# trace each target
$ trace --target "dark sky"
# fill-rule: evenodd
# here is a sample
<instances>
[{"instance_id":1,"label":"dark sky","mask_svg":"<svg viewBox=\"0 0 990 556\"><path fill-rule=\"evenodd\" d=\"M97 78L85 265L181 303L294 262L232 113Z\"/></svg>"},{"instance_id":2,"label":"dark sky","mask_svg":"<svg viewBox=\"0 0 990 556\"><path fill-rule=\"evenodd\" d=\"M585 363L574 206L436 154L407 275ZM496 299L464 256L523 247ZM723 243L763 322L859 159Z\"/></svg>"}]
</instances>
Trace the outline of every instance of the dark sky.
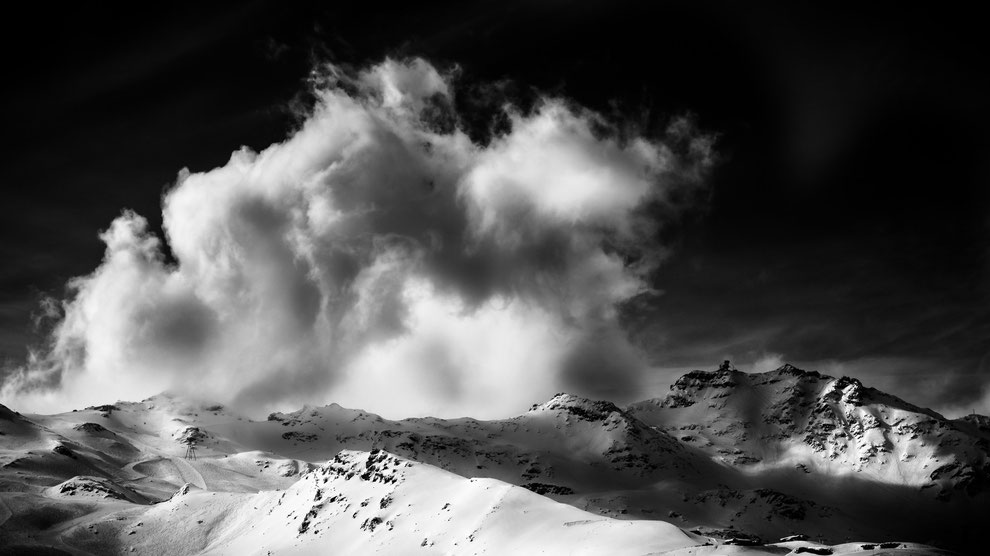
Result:
<instances>
[{"instance_id":1,"label":"dark sky","mask_svg":"<svg viewBox=\"0 0 990 556\"><path fill-rule=\"evenodd\" d=\"M237 7L79 7L66 11L42 7L7 21L5 44L3 207L0 232L0 352L10 363L23 360L26 345L39 339L31 324L42 294L63 295L67 279L93 271L105 248L96 236L125 206L160 226L160 197L182 166L201 171L223 164L240 144L259 149L283 138L295 123L290 106L305 101L305 80L315 59L359 66L389 56L422 56L439 65L460 64L465 85L507 80L523 102L534 89L568 97L608 114L622 114L658 134L671 116L692 113L701 128L717 135L720 162L711 178L711 202L667 231L677 249L658 275L656 285L666 293L644 310L629 308L629 326L658 369L709 366L729 357L741 367L769 358L847 371L905 398L942 408L978 406L982 390L990 381L990 328L988 259L990 203L988 143L990 78L980 54L989 46L978 14L943 7L909 9L890 2L855 8L704 2L462 2L385 11L375 4L253 2Z\"/></svg>"}]
</instances>

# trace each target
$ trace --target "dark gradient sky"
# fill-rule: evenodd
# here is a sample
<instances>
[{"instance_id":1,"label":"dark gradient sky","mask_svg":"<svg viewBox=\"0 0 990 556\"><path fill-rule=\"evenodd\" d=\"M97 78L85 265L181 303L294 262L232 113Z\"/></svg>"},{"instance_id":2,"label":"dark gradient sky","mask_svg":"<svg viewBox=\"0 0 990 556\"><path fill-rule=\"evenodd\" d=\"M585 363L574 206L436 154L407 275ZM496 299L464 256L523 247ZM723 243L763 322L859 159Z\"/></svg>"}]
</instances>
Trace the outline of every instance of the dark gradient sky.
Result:
<instances>
[{"instance_id":1,"label":"dark gradient sky","mask_svg":"<svg viewBox=\"0 0 990 556\"><path fill-rule=\"evenodd\" d=\"M852 8L704 2L543 2L465 2L383 11L376 5L257 2L235 7L78 7L67 12L42 6L9 21L4 47L4 162L0 168L3 195L0 244L0 354L16 364L40 335L31 326L42 293L62 297L66 280L96 268L104 249L96 235L127 206L160 226L160 196L182 166L201 171L224 163L239 144L259 149L283 138L295 123L290 106L305 102L305 80L314 60L359 65L391 56L420 55L440 65L460 64L464 87L509 79L508 92L524 102L535 89L569 97L607 114L622 114L658 134L671 115L692 113L702 129L717 134L720 163L711 179L711 202L666 231L677 249L655 279L664 296L628 308L627 326L650 355L662 384L676 368L711 366L729 357L741 368L774 356L827 371L849 372L902 397L946 410L979 405L990 376L990 267L990 162L988 144L990 77L980 53L989 46L978 14L947 8L910 9L891 3Z\"/></svg>"}]
</instances>

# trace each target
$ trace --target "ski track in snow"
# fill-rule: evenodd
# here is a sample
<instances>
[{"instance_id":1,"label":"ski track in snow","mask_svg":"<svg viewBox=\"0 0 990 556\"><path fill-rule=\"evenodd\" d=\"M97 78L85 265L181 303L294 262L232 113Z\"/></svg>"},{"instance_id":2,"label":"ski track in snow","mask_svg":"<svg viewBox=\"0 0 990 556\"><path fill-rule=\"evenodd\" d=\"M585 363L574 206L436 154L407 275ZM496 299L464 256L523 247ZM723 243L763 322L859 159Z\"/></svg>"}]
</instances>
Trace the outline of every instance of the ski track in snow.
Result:
<instances>
[{"instance_id":1,"label":"ski track in snow","mask_svg":"<svg viewBox=\"0 0 990 556\"><path fill-rule=\"evenodd\" d=\"M194 485L204 490L208 490L204 479L201 473L191 464L185 458L178 458L170 457L168 459L175 463L182 477L183 481Z\"/></svg>"}]
</instances>

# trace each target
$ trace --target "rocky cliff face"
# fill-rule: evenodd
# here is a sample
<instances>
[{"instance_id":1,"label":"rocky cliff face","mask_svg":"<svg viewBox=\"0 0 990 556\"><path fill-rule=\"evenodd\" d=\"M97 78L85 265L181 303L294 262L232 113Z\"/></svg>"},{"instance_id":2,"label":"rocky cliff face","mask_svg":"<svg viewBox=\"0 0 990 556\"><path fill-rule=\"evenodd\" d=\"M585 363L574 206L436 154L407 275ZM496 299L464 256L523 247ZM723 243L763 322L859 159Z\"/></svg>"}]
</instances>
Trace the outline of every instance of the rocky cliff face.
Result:
<instances>
[{"instance_id":1,"label":"rocky cliff face","mask_svg":"<svg viewBox=\"0 0 990 556\"><path fill-rule=\"evenodd\" d=\"M834 475L859 474L880 482L924 489L940 500L984 494L990 486L990 440L985 417L975 416L957 420L947 419L935 412L908 403L896 397L865 386L853 377L836 378L786 365L768 373L748 374L733 370L693 371L676 380L667 396L633 404L627 412L730 465L755 470L790 467L804 472Z\"/></svg>"}]
</instances>

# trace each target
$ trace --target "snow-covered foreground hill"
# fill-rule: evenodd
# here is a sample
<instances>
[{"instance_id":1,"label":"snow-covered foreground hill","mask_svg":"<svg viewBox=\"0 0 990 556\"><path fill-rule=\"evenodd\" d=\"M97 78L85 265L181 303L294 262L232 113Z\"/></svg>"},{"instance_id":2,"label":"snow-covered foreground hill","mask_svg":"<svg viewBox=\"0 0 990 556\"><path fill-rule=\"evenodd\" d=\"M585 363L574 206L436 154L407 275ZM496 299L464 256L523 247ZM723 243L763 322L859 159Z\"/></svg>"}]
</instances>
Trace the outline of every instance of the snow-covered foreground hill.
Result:
<instances>
[{"instance_id":1,"label":"snow-covered foreground hill","mask_svg":"<svg viewBox=\"0 0 990 556\"><path fill-rule=\"evenodd\" d=\"M979 552L981 526L990 512L987 480L989 431L985 417L950 420L845 378L835 379L785 366L774 372L750 375L734 371L692 372L675 382L669 395L623 408L562 393L516 418L495 421L423 419L391 420L330 404L252 421L219 407L162 394L138 403L120 402L52 416L21 415L0 406L0 553L178 554L315 553L515 554L520 553L654 554L761 553L941 553L918 542ZM196 460L184 457L190 442L196 445Z\"/></svg>"}]
</instances>

